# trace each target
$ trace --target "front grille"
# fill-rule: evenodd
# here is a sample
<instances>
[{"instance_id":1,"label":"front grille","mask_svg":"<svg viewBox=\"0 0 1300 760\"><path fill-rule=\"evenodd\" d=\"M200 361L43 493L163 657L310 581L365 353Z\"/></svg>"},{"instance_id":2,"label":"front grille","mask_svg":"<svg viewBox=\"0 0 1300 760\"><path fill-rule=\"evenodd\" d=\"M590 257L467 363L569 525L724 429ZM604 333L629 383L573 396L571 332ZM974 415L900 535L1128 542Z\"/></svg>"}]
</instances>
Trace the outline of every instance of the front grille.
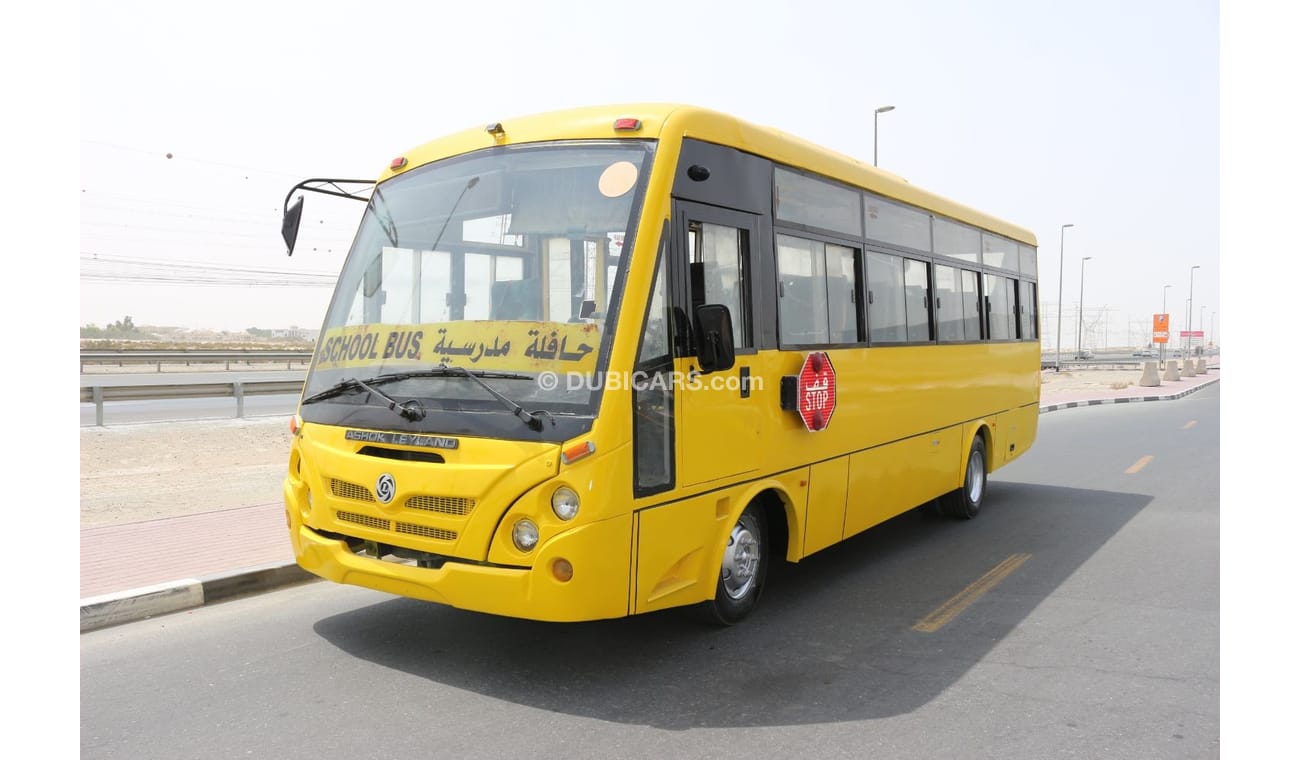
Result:
<instances>
[{"instance_id":1,"label":"front grille","mask_svg":"<svg viewBox=\"0 0 1300 760\"><path fill-rule=\"evenodd\" d=\"M407 508L461 516L468 515L474 508L476 502L472 499L456 497L419 495L408 498L406 502Z\"/></svg>"},{"instance_id":2,"label":"front grille","mask_svg":"<svg viewBox=\"0 0 1300 760\"><path fill-rule=\"evenodd\" d=\"M340 521L347 522L360 525L374 529L385 530L391 530L392 526L388 520L381 519L366 515L343 511L336 511L335 516Z\"/></svg>"},{"instance_id":3,"label":"front grille","mask_svg":"<svg viewBox=\"0 0 1300 760\"><path fill-rule=\"evenodd\" d=\"M425 526L402 522L396 523L396 531L400 533L447 541L454 541L458 537L455 531Z\"/></svg>"},{"instance_id":4,"label":"front grille","mask_svg":"<svg viewBox=\"0 0 1300 760\"><path fill-rule=\"evenodd\" d=\"M332 478L330 482L332 494L337 497L369 502L374 502L375 499L370 490L363 486Z\"/></svg>"}]
</instances>

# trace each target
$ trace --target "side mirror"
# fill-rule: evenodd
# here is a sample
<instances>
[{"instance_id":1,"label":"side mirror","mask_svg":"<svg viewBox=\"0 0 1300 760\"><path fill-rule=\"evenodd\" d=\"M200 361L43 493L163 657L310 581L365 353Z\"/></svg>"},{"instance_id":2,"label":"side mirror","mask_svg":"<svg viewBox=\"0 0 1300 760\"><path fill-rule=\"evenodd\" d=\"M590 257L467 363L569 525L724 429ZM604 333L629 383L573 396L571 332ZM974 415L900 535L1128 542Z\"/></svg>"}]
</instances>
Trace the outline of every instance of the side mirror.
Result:
<instances>
[{"instance_id":1,"label":"side mirror","mask_svg":"<svg viewBox=\"0 0 1300 760\"><path fill-rule=\"evenodd\" d=\"M732 322L728 308L721 304L704 304L695 309L695 332L697 340L697 358L704 373L727 370L735 365L735 353Z\"/></svg>"},{"instance_id":2,"label":"side mirror","mask_svg":"<svg viewBox=\"0 0 1300 760\"><path fill-rule=\"evenodd\" d=\"M282 223L282 236L287 246L288 255L292 256L301 221L304 198L300 195L285 211Z\"/></svg>"}]
</instances>

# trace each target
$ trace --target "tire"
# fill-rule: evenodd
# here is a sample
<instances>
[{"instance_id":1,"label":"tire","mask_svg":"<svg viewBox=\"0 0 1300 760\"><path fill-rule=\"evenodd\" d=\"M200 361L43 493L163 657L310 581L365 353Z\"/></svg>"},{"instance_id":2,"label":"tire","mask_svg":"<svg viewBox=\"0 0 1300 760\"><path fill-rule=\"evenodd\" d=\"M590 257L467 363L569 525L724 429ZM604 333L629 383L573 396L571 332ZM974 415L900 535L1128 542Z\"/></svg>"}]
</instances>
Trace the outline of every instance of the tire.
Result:
<instances>
[{"instance_id":1,"label":"tire","mask_svg":"<svg viewBox=\"0 0 1300 760\"><path fill-rule=\"evenodd\" d=\"M962 486L940 498L943 510L950 517L968 520L975 518L980 512L987 485L987 468L986 447L982 435L977 434L972 442Z\"/></svg>"},{"instance_id":2,"label":"tire","mask_svg":"<svg viewBox=\"0 0 1300 760\"><path fill-rule=\"evenodd\" d=\"M738 623L751 613L756 606L765 584L768 566L770 544L764 512L759 504L751 503L744 511L728 535L713 599L700 604L698 611L707 623L726 626Z\"/></svg>"}]
</instances>

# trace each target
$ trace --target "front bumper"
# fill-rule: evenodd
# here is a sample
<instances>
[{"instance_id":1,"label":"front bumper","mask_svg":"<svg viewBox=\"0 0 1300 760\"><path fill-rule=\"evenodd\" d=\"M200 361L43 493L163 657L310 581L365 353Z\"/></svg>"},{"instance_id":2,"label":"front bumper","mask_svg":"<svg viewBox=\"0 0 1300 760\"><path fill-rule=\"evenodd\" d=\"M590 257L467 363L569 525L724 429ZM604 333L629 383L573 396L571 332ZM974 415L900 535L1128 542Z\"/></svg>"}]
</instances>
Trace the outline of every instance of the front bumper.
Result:
<instances>
[{"instance_id":1,"label":"front bumper","mask_svg":"<svg viewBox=\"0 0 1300 760\"><path fill-rule=\"evenodd\" d=\"M629 614L632 520L630 515L578 526L553 537L535 549L532 567L511 567L457 561L451 558L438 568L417 567L354 553L346 542L325 536L305 525L297 509L286 508L295 561L306 570L328 580L479 612L544 621L578 621L622 617ZM573 565L572 578L564 583L552 575L552 563L561 557Z\"/></svg>"}]
</instances>

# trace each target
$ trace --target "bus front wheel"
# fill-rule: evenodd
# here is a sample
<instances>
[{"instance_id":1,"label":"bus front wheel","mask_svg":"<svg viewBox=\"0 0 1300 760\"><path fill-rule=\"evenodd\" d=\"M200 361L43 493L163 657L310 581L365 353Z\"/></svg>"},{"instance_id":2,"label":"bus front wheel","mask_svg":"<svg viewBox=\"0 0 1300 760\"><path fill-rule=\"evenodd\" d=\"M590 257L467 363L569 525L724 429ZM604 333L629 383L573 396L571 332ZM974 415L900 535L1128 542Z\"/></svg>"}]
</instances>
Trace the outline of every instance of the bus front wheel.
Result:
<instances>
[{"instance_id":1,"label":"bus front wheel","mask_svg":"<svg viewBox=\"0 0 1300 760\"><path fill-rule=\"evenodd\" d=\"M699 610L706 621L720 625L732 625L739 622L753 610L757 603L765 582L768 564L768 541L766 520L761 505L752 502L743 512L729 533L713 599L702 603Z\"/></svg>"},{"instance_id":2,"label":"bus front wheel","mask_svg":"<svg viewBox=\"0 0 1300 760\"><path fill-rule=\"evenodd\" d=\"M964 480L962 486L941 497L941 505L945 513L952 517L969 520L977 516L980 511L986 487L987 477L986 449L983 436L977 434L973 440L967 462Z\"/></svg>"}]
</instances>

